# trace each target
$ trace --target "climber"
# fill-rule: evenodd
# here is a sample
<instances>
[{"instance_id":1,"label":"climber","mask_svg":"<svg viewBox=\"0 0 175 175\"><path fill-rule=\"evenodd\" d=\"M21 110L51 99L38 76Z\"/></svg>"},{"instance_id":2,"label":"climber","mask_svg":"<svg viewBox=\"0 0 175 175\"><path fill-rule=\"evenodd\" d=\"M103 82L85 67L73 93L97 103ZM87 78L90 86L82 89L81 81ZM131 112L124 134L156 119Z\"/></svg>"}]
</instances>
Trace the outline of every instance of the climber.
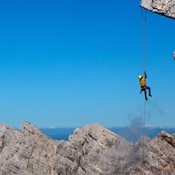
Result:
<instances>
[{"instance_id":1,"label":"climber","mask_svg":"<svg viewBox=\"0 0 175 175\"><path fill-rule=\"evenodd\" d=\"M148 100L147 95L147 89L149 92L149 96L152 97L151 92L151 88L148 86L146 86L146 81L147 75L145 70L144 72L144 77L141 75L138 76L140 83L140 93L141 95L142 91L144 91L145 99L146 100Z\"/></svg>"}]
</instances>

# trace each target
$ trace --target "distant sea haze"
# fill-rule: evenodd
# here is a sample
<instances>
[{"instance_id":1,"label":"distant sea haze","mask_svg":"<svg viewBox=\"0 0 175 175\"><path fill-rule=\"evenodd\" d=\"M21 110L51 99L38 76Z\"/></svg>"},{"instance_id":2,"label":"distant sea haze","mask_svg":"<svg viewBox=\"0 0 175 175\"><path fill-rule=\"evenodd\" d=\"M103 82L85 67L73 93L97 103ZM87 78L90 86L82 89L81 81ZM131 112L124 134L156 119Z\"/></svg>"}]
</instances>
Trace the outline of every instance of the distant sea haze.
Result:
<instances>
[{"instance_id":1,"label":"distant sea haze","mask_svg":"<svg viewBox=\"0 0 175 175\"><path fill-rule=\"evenodd\" d=\"M171 134L175 133L175 128L171 128L155 127L145 127L144 129L140 127L140 128L122 127L115 127L111 128L106 128L108 129L119 135L129 141L137 142L135 141L137 141L144 135L148 137L153 138L157 135L162 131L165 131ZM51 129L45 128L40 128L41 131L49 137L55 140L63 140L67 141L70 135L72 135L75 129L76 128L55 128Z\"/></svg>"}]
</instances>

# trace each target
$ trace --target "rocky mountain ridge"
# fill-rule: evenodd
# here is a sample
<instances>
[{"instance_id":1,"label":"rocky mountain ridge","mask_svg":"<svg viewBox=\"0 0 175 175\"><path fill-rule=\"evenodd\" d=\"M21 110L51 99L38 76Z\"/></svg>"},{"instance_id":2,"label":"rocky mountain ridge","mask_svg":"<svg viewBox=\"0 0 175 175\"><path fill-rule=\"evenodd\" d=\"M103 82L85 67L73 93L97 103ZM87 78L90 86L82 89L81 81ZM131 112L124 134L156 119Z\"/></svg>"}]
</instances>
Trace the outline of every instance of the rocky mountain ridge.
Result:
<instances>
[{"instance_id":1,"label":"rocky mountain ridge","mask_svg":"<svg viewBox=\"0 0 175 175\"><path fill-rule=\"evenodd\" d=\"M175 19L175 0L141 0L140 6L155 13L157 13L164 16L174 19Z\"/></svg>"},{"instance_id":2,"label":"rocky mountain ridge","mask_svg":"<svg viewBox=\"0 0 175 175\"><path fill-rule=\"evenodd\" d=\"M68 141L62 141L64 140L57 141L50 138L43 134L39 129L28 122L25 122L21 127L20 132L3 124L0 124L0 175L120 175L118 174L127 175L156 175L154 174L163 175L175 175L175 136L171 135L164 131L153 139L144 137L139 143L130 143L118 135L103 127L97 124L87 125L80 129L79 128L75 129L74 133L70 136Z\"/></svg>"}]
</instances>

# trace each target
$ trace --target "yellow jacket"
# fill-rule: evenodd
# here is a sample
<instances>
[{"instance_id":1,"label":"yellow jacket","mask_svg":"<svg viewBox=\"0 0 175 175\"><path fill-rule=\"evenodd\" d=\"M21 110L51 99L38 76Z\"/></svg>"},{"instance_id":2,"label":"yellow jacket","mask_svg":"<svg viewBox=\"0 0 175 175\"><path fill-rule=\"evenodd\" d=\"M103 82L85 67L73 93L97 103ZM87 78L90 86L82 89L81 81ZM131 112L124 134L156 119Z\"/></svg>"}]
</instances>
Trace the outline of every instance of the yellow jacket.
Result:
<instances>
[{"instance_id":1,"label":"yellow jacket","mask_svg":"<svg viewBox=\"0 0 175 175\"><path fill-rule=\"evenodd\" d=\"M142 88L146 87L146 79L144 77L140 79L140 85Z\"/></svg>"}]
</instances>

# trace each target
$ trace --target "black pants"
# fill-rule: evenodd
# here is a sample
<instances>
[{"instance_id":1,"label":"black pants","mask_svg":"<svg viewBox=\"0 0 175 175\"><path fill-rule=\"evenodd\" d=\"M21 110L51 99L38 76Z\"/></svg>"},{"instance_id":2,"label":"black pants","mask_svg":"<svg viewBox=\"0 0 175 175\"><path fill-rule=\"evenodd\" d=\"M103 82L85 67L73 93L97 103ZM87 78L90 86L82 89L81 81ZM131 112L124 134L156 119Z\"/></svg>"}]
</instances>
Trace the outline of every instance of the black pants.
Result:
<instances>
[{"instance_id":1,"label":"black pants","mask_svg":"<svg viewBox=\"0 0 175 175\"><path fill-rule=\"evenodd\" d=\"M147 97L147 89L149 93L149 96L151 96L151 88L148 86L144 87L141 87L141 90L144 91L145 99L148 100Z\"/></svg>"}]
</instances>

